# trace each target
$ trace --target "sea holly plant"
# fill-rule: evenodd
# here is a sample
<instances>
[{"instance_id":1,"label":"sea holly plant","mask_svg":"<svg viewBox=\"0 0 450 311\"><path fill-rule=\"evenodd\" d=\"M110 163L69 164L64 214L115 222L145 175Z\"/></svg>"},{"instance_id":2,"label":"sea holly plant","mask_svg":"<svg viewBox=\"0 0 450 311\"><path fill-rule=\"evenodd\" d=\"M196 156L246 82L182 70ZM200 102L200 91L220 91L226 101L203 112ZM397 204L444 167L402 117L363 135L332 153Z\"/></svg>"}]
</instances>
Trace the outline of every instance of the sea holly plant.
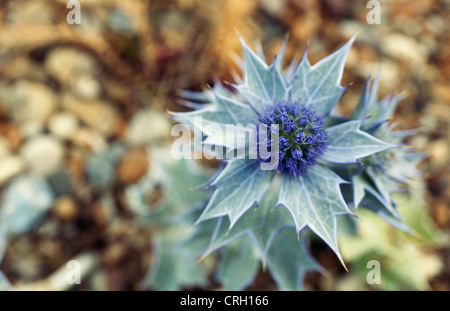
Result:
<instances>
[{"instance_id":1,"label":"sea holly plant","mask_svg":"<svg viewBox=\"0 0 450 311\"><path fill-rule=\"evenodd\" d=\"M217 250L227 246L217 277L233 289L242 289L254 278L258 261L269 270L280 289L300 289L305 271L320 269L307 251L308 231L320 237L333 251L345 267L337 242L337 216L342 215L355 215L357 205L369 207L395 224L400 223L390 194L397 189L396 182L408 177L414 168L415 162L402 171L397 168L398 162L408 161L411 155L400 143L409 133L391 132L392 126L387 123L400 97L394 96L380 102L376 98L378 78L374 80L371 90L368 82L353 115L349 117L339 115L334 108L347 88L340 85L347 54L355 38L354 37L335 52L313 65L308 61L306 49L302 60L293 62L284 70L283 65L286 40L272 65L267 64L262 53L257 54L240 38L243 49L243 79L236 78L238 84L229 84L232 90L218 83L203 92L182 92L186 105L195 110L185 113L171 113L176 120L194 129L197 142L182 151L182 156L190 156L192 147L197 154L212 153L223 160L223 166L205 187L213 194L195 223L197 229L210 220L217 220L210 242L201 259ZM244 265L246 273L236 273L232 266L237 260ZM178 142L172 152L183 145ZM269 169L265 165L269 162L274 164ZM351 196L345 193L350 186Z\"/></svg>"},{"instance_id":2,"label":"sea holly plant","mask_svg":"<svg viewBox=\"0 0 450 311\"><path fill-rule=\"evenodd\" d=\"M340 175L351 180L351 194L346 196L356 210L360 206L364 206L377 214L381 218L392 225L404 231L411 231L402 221L391 196L394 192L404 192L408 187L408 183L412 177L420 177L420 172L415 167L425 158L424 154L414 152L413 148L409 146L389 149L361 159L361 165L348 166ZM362 130L384 141L400 146L404 144L406 139L416 132L416 130L394 130L397 124L389 122L392 118L399 101L404 98L404 94L389 95L378 102L378 89L379 73L373 80L369 78L366 83L358 103L351 117L340 117L340 122L345 122L351 120L360 120Z\"/></svg>"}]
</instances>

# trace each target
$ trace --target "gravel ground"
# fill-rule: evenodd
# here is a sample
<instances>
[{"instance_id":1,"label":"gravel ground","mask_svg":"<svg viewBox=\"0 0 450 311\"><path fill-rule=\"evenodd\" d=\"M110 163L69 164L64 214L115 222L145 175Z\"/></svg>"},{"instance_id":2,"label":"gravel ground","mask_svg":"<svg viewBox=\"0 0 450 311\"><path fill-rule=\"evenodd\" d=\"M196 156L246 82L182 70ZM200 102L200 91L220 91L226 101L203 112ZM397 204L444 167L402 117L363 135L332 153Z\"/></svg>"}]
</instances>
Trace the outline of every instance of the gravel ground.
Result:
<instances>
[{"instance_id":1,"label":"gravel ground","mask_svg":"<svg viewBox=\"0 0 450 311\"><path fill-rule=\"evenodd\" d=\"M4 209L11 200L29 208L29 221L38 219L38 227L19 219L10 238L0 268L16 288L68 289L66 283L58 282L58 272L73 258L84 260L89 281L74 288L81 290L139 290L152 258L151 237L155 227L139 225L124 196L127 186L135 183L156 166L148 146L157 147L170 143L170 123L165 110L182 111L177 95L180 89L199 90L219 79L231 81L237 68L231 56L241 54L236 28L249 43L260 38L268 60L272 59L288 32L287 60L300 55L309 41L309 56L312 64L334 50L359 31L346 63L342 85L353 83L339 103L339 108L345 114L353 109L367 77L380 70L380 97L403 90L409 95L400 104L396 114L399 129L419 128L419 133L408 142L430 156L420 165L425 177L424 207L436 226L446 234L450 227L450 2L446 0L383 1L381 7L381 24L369 25L366 20L368 10L365 1L335 0L306 0L252 1L230 0L209 1L191 0L148 1L82 0L82 25L69 25L66 21L66 0L17 0L0 2L0 195ZM444 245L432 249L442 262L442 269L428 280L430 290L450 290L450 248ZM329 259L330 252L319 245L312 252L337 280L343 276L337 262ZM313 274L306 279L310 289L337 289L322 276ZM262 272L250 289L274 289L273 280ZM153 193L151 198L158 201L158 193ZM33 216L36 210L46 210Z\"/></svg>"}]
</instances>

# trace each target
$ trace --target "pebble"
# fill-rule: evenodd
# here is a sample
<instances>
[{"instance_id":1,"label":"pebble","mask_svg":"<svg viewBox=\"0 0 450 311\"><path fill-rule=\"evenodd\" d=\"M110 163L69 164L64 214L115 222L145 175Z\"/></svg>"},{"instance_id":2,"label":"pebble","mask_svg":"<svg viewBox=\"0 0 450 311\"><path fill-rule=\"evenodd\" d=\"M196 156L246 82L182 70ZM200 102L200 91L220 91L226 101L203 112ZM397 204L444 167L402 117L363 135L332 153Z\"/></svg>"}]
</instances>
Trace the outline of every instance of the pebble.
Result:
<instances>
[{"instance_id":1,"label":"pebble","mask_svg":"<svg viewBox=\"0 0 450 311\"><path fill-rule=\"evenodd\" d=\"M116 174L116 178L118 182L123 184L136 183L146 174L149 167L149 157L147 151L143 148L136 148L128 151L121 160L117 168Z\"/></svg>"},{"instance_id":2,"label":"pebble","mask_svg":"<svg viewBox=\"0 0 450 311\"><path fill-rule=\"evenodd\" d=\"M90 100L94 100L99 99L101 94L102 90L101 86L98 80L96 80L92 75L83 74L75 80L74 85L73 83L72 89L73 93L80 98Z\"/></svg>"},{"instance_id":3,"label":"pebble","mask_svg":"<svg viewBox=\"0 0 450 311\"><path fill-rule=\"evenodd\" d=\"M58 170L54 173L48 176L47 179L48 182L57 196L64 196L73 193L74 189L72 179L72 177L70 173L66 168L63 168Z\"/></svg>"},{"instance_id":4,"label":"pebble","mask_svg":"<svg viewBox=\"0 0 450 311\"><path fill-rule=\"evenodd\" d=\"M0 136L7 140L9 144L10 150L13 151L17 150L20 146L22 142L23 135L22 135L20 127L16 124L12 123L1 123L0 121Z\"/></svg>"},{"instance_id":5,"label":"pebble","mask_svg":"<svg viewBox=\"0 0 450 311\"><path fill-rule=\"evenodd\" d=\"M169 136L171 131L171 124L168 118L159 113L147 110L143 110L138 112L133 116L126 134L126 141L132 145L146 145L151 143L158 139L160 139Z\"/></svg>"},{"instance_id":6,"label":"pebble","mask_svg":"<svg viewBox=\"0 0 450 311\"><path fill-rule=\"evenodd\" d=\"M388 86L392 89L396 87L401 83L400 74L400 69L396 63L386 60L380 66L380 84L382 84Z\"/></svg>"},{"instance_id":7,"label":"pebble","mask_svg":"<svg viewBox=\"0 0 450 311\"><path fill-rule=\"evenodd\" d=\"M25 233L43 217L45 212L52 206L54 195L48 183L42 177L21 176L13 181L6 190L3 201L3 206L6 210L8 222L9 232L13 234L18 234Z\"/></svg>"},{"instance_id":8,"label":"pebble","mask_svg":"<svg viewBox=\"0 0 450 311\"><path fill-rule=\"evenodd\" d=\"M7 138L0 136L0 160L1 160L6 157L6 156L10 154L10 144Z\"/></svg>"},{"instance_id":9,"label":"pebble","mask_svg":"<svg viewBox=\"0 0 450 311\"><path fill-rule=\"evenodd\" d=\"M41 81L45 80L45 73L42 67L32 61L24 55L20 55L4 63L0 68L0 74L9 80L18 80L22 78Z\"/></svg>"},{"instance_id":10,"label":"pebble","mask_svg":"<svg viewBox=\"0 0 450 311\"><path fill-rule=\"evenodd\" d=\"M46 176L54 172L62 165L64 154L64 148L58 139L52 136L46 135L39 135L31 138L25 142L20 151L21 154L25 160L29 169L30 169L31 173L41 176Z\"/></svg>"},{"instance_id":11,"label":"pebble","mask_svg":"<svg viewBox=\"0 0 450 311\"><path fill-rule=\"evenodd\" d=\"M94 101L80 100L72 95L66 94L63 98L63 107L69 111L75 114L78 118L89 126L95 129L106 137L109 137L116 133L119 123L119 115L117 111L110 103L102 101Z\"/></svg>"},{"instance_id":12,"label":"pebble","mask_svg":"<svg viewBox=\"0 0 450 311\"><path fill-rule=\"evenodd\" d=\"M74 83L78 78L84 74L94 74L97 70L95 59L90 55L74 48L65 47L63 48L58 48L51 50L45 61L44 67L46 72L52 76L61 84L66 87L68 87Z\"/></svg>"},{"instance_id":13,"label":"pebble","mask_svg":"<svg viewBox=\"0 0 450 311\"><path fill-rule=\"evenodd\" d=\"M72 197L70 196L62 196L55 200L53 207L53 212L56 217L62 221L66 222L70 222L75 220L79 215L79 209L76 203Z\"/></svg>"},{"instance_id":14,"label":"pebble","mask_svg":"<svg viewBox=\"0 0 450 311\"><path fill-rule=\"evenodd\" d=\"M37 25L47 24L48 25L54 23L54 18L56 6L47 5L44 10L41 3L33 1L12 1L9 5L6 16L6 19L9 25L23 25L24 21L26 21L26 24Z\"/></svg>"},{"instance_id":15,"label":"pebble","mask_svg":"<svg viewBox=\"0 0 450 311\"><path fill-rule=\"evenodd\" d=\"M113 184L115 177L117 164L119 160L123 153L122 148L118 145L109 148L97 154L92 154L87 160L86 165L86 169L87 177L89 181L104 189L110 188Z\"/></svg>"},{"instance_id":16,"label":"pebble","mask_svg":"<svg viewBox=\"0 0 450 311\"><path fill-rule=\"evenodd\" d=\"M11 110L11 115L14 120L18 122L35 121L43 124L55 109L57 105L57 97L53 91L53 90L43 84L26 80L18 80L11 88L9 95L6 99Z\"/></svg>"},{"instance_id":17,"label":"pebble","mask_svg":"<svg viewBox=\"0 0 450 311\"><path fill-rule=\"evenodd\" d=\"M43 131L44 127L43 123L36 121L28 121L20 124L19 125L19 129L23 137L26 138L34 136L39 134Z\"/></svg>"},{"instance_id":18,"label":"pebble","mask_svg":"<svg viewBox=\"0 0 450 311\"><path fill-rule=\"evenodd\" d=\"M126 257L129 252L129 246L121 242L116 242L109 246L108 247L102 255L102 261L106 267L113 267L119 265Z\"/></svg>"},{"instance_id":19,"label":"pebble","mask_svg":"<svg viewBox=\"0 0 450 311\"><path fill-rule=\"evenodd\" d=\"M381 42L381 47L384 53L385 53L390 57L407 60L407 61L417 65L425 62L427 58L426 51L422 45L414 39L401 34L394 33L386 36Z\"/></svg>"},{"instance_id":20,"label":"pebble","mask_svg":"<svg viewBox=\"0 0 450 311\"><path fill-rule=\"evenodd\" d=\"M55 114L51 116L48 122L48 127L51 133L60 138L64 139L68 139L73 138L79 127L79 122L75 114L69 112L63 111L65 112L60 112Z\"/></svg>"},{"instance_id":21,"label":"pebble","mask_svg":"<svg viewBox=\"0 0 450 311\"><path fill-rule=\"evenodd\" d=\"M281 16L285 9L287 4L285 0L271 1L273 0L262 0L261 3L262 6L267 12L276 17Z\"/></svg>"},{"instance_id":22,"label":"pebble","mask_svg":"<svg viewBox=\"0 0 450 311\"><path fill-rule=\"evenodd\" d=\"M448 83L442 83L436 82L431 85L433 94L437 99L441 99L444 102L450 103L450 89Z\"/></svg>"},{"instance_id":23,"label":"pebble","mask_svg":"<svg viewBox=\"0 0 450 311\"><path fill-rule=\"evenodd\" d=\"M450 214L448 206L445 201L437 201L439 202L435 202L433 212L433 217L439 227L444 228L448 225L450 217Z\"/></svg>"},{"instance_id":24,"label":"pebble","mask_svg":"<svg viewBox=\"0 0 450 311\"><path fill-rule=\"evenodd\" d=\"M431 159L434 170L439 170L444 168L448 166L449 160L449 144L447 140L445 139L439 139L439 140L432 142L429 146L428 152Z\"/></svg>"},{"instance_id":25,"label":"pebble","mask_svg":"<svg viewBox=\"0 0 450 311\"><path fill-rule=\"evenodd\" d=\"M100 152L107 148L107 143L103 136L97 131L91 128L85 127L81 127L75 133L72 141L77 145L83 148L89 149L96 153Z\"/></svg>"},{"instance_id":26,"label":"pebble","mask_svg":"<svg viewBox=\"0 0 450 311\"><path fill-rule=\"evenodd\" d=\"M0 186L1 186L11 179L13 177L24 171L25 167L25 162L22 157L14 155L15 156L7 156L1 159L0 162Z\"/></svg>"}]
</instances>

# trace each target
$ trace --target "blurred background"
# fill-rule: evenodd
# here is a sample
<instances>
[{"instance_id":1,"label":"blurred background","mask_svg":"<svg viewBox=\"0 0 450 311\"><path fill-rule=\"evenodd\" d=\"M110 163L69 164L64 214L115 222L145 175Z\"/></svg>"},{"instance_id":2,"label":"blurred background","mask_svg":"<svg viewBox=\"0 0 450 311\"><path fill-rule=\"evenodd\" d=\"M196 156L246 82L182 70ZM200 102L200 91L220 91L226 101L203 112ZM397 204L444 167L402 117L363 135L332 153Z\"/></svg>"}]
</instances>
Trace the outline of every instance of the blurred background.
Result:
<instances>
[{"instance_id":1,"label":"blurred background","mask_svg":"<svg viewBox=\"0 0 450 311\"><path fill-rule=\"evenodd\" d=\"M312 243L311 250L317 260L328 270L328 274L311 273L306 277L305 288L312 290L380 290L389 289L450 290L450 247L447 239L450 225L450 5L448 0L381 1L381 24L367 23L367 1L335 0L214 0L81 0L81 24L69 25L65 19L69 11L66 0L0 0L0 209L4 216L0 221L0 269L15 289L92 290L138 290L159 288L146 281L151 266L158 254L153 238L161 226L141 217L143 207L154 211L167 196L181 195L168 192L161 181L179 176L164 169L166 159L159 153L170 146L172 123L165 110L180 111L187 109L180 104L179 90L201 90L217 81L233 81L233 72L240 70L233 60L242 53L235 28L249 44L260 41L270 63L288 33L289 37L285 61L300 57L309 43L308 57L313 64L335 50L357 32L358 36L348 56L342 85L352 84L338 104L339 111L346 114L354 108L367 78L380 70L380 97L403 90L409 95L399 105L396 115L399 129L420 129L408 143L430 156L420 166L425 180L415 182L411 193L397 196L399 208L407 223L420 234L413 236L398 231L367 215L360 238L342 235L342 251L350 272L345 272L331 251L319 243ZM380 285L367 285L365 264L368 258L381 259L384 279ZM73 259L83 263L81 284L69 284L64 280L67 262ZM269 275L261 271L250 290L272 290L277 288ZM213 280L205 285L193 287L179 285L183 289L219 289L221 285ZM205 172L218 166L216 162L202 162Z\"/></svg>"}]
</instances>

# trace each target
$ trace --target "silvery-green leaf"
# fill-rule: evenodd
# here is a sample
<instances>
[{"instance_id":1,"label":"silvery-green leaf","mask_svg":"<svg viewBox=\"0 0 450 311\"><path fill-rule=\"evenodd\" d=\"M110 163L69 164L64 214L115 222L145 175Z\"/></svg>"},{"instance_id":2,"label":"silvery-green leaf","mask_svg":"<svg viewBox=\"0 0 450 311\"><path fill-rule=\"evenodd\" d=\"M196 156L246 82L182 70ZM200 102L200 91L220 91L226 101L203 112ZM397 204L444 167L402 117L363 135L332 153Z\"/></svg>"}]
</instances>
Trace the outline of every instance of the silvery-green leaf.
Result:
<instances>
[{"instance_id":1,"label":"silvery-green leaf","mask_svg":"<svg viewBox=\"0 0 450 311\"><path fill-rule=\"evenodd\" d=\"M327 131L328 137L326 151L321 157L322 160L328 161L334 163L354 163L359 159L381 151L396 147L394 145L384 142L364 132L359 129L361 122L359 121L350 121L328 128Z\"/></svg>"},{"instance_id":2,"label":"silvery-green leaf","mask_svg":"<svg viewBox=\"0 0 450 311\"><path fill-rule=\"evenodd\" d=\"M179 96L185 101L181 103L183 104L188 103L188 107L193 104L198 104L192 106L201 108L203 104L213 103L215 100L215 94L230 98L236 99L238 94L234 93L225 87L220 81L216 80L213 87L209 89L204 90L200 92L198 91L193 91L183 90L179 91Z\"/></svg>"},{"instance_id":3,"label":"silvery-green leaf","mask_svg":"<svg viewBox=\"0 0 450 311\"><path fill-rule=\"evenodd\" d=\"M166 243L163 238L158 238L153 245L154 252L153 253L157 255L149 273L149 274L144 281L145 285L153 289L167 291L179 290L184 287L193 286L204 286L207 282L204 270L201 265L198 264L195 259L190 258L186 258L181 254L172 251L164 245Z\"/></svg>"},{"instance_id":4,"label":"silvery-green leaf","mask_svg":"<svg viewBox=\"0 0 450 311\"><path fill-rule=\"evenodd\" d=\"M230 229L234 225L239 218L250 208L255 204L258 204L269 187L274 175L274 171L265 170L261 170L259 161L255 160L231 160L225 168L212 184L217 187L204 212L196 223L198 223L206 219L218 217L227 215L230 220Z\"/></svg>"},{"instance_id":5,"label":"silvery-green leaf","mask_svg":"<svg viewBox=\"0 0 450 311\"><path fill-rule=\"evenodd\" d=\"M417 129L405 130L398 130L394 131L393 128L389 128L389 134L388 134L391 140L399 144L403 142L404 142L404 140L413 135L418 134L418 130Z\"/></svg>"},{"instance_id":6,"label":"silvery-green leaf","mask_svg":"<svg viewBox=\"0 0 450 311\"><path fill-rule=\"evenodd\" d=\"M409 152L405 150L402 152L397 152L394 154L394 158L391 158L392 163L387 169L389 175L395 180L401 183L406 183L410 178L415 177L419 177L423 175L417 168L418 164L426 158L425 154ZM408 147L403 147L404 150Z\"/></svg>"},{"instance_id":7,"label":"silvery-green leaf","mask_svg":"<svg viewBox=\"0 0 450 311\"><path fill-rule=\"evenodd\" d=\"M346 122L349 121L349 118L347 117L335 114L332 114L326 118L324 128L329 128Z\"/></svg>"},{"instance_id":8,"label":"silvery-green leaf","mask_svg":"<svg viewBox=\"0 0 450 311\"><path fill-rule=\"evenodd\" d=\"M371 179L367 174L367 172L363 172L359 174L352 177L353 190L353 196L355 208L356 210L364 197L366 192L370 193L380 201L388 210L392 210L393 206L390 198L386 198L380 193Z\"/></svg>"},{"instance_id":9,"label":"silvery-green leaf","mask_svg":"<svg viewBox=\"0 0 450 311\"><path fill-rule=\"evenodd\" d=\"M179 96L185 100L189 102L205 104L214 102L215 97L213 92L211 90L207 90L200 92L194 91L182 90L179 92Z\"/></svg>"},{"instance_id":10,"label":"silvery-green leaf","mask_svg":"<svg viewBox=\"0 0 450 311\"><path fill-rule=\"evenodd\" d=\"M144 281L148 287L159 290L179 290L185 287L194 286L203 286L207 284L207 264L197 262L198 258L203 252L207 248L216 225L216 221L212 220L204 222L200 225L188 231L188 226L192 225L192 221L188 224L178 222L176 225L166 226L163 232L155 235L152 242L152 246L154 257L149 271ZM192 219L199 211L192 209L184 215L186 219Z\"/></svg>"},{"instance_id":11,"label":"silvery-green leaf","mask_svg":"<svg viewBox=\"0 0 450 311\"><path fill-rule=\"evenodd\" d=\"M405 93L399 93L401 94L391 95L382 99L382 100L371 105L367 113L370 117L365 120L362 125L362 129L369 132L374 133L378 128L380 126L391 119L396 108L398 104L401 100L405 98Z\"/></svg>"},{"instance_id":12,"label":"silvery-green leaf","mask_svg":"<svg viewBox=\"0 0 450 311\"><path fill-rule=\"evenodd\" d=\"M378 207L383 208L397 218L400 217L399 216L390 197L384 197L382 193L377 189L372 179L365 173L363 173L352 177L354 199L354 203L355 209L358 208L364 198L369 194L375 198L380 206Z\"/></svg>"},{"instance_id":13,"label":"silvery-green leaf","mask_svg":"<svg viewBox=\"0 0 450 311\"><path fill-rule=\"evenodd\" d=\"M307 105L313 106L317 114L323 117L329 115L335 106L345 89L340 84L347 54L355 38L354 37L338 50L320 61L313 66L310 65L305 55L298 67L290 84L291 85L289 97L290 101L300 100Z\"/></svg>"},{"instance_id":14,"label":"silvery-green leaf","mask_svg":"<svg viewBox=\"0 0 450 311\"><path fill-rule=\"evenodd\" d=\"M250 236L254 242L260 254L263 265L266 263L266 253L271 244L273 238L279 231L288 226L292 226L292 219L286 209L273 209L276 204L279 190L279 178L275 178L273 183L262 200L257 208L249 210L237 221L236 225L229 229L229 220L223 217L219 220L215 232L212 237L210 244L202 256L205 257L222 247L246 235Z\"/></svg>"},{"instance_id":15,"label":"silvery-green leaf","mask_svg":"<svg viewBox=\"0 0 450 311\"><path fill-rule=\"evenodd\" d=\"M391 202L391 193L398 191L398 187L392 179L391 180L381 168L371 167L366 170L367 175L369 176L377 191L381 196L382 200L386 202ZM386 207L394 216L398 216L398 212L397 212L392 204L388 204Z\"/></svg>"},{"instance_id":16,"label":"silvery-green leaf","mask_svg":"<svg viewBox=\"0 0 450 311\"><path fill-rule=\"evenodd\" d=\"M365 195L365 190L366 186L368 183L364 180L362 176L358 175L357 175L353 177L352 176L353 194L353 199L354 209L358 208Z\"/></svg>"},{"instance_id":17,"label":"silvery-green leaf","mask_svg":"<svg viewBox=\"0 0 450 311\"><path fill-rule=\"evenodd\" d=\"M275 65L280 72L282 72L285 53L288 41L287 36L283 41L282 47L276 56L275 61L274 60ZM288 76L288 73L285 75Z\"/></svg>"},{"instance_id":18,"label":"silvery-green leaf","mask_svg":"<svg viewBox=\"0 0 450 311\"><path fill-rule=\"evenodd\" d=\"M225 146L229 148L241 148L246 143L245 136L242 137L242 128L233 128L234 125L242 125L245 127L251 125L256 124L257 116L250 106L239 102L233 99L225 97L219 94L215 94L215 102L210 104L205 104L203 109L198 110L186 113L172 113L173 117L178 121L192 126L200 130L207 138L206 143L221 146Z\"/></svg>"},{"instance_id":19,"label":"silvery-green leaf","mask_svg":"<svg viewBox=\"0 0 450 311\"><path fill-rule=\"evenodd\" d=\"M379 71L373 80L369 77L364 86L361 96L355 109L352 115L352 120L361 120L366 117L369 111L370 107L376 103L377 99L379 75Z\"/></svg>"},{"instance_id":20,"label":"silvery-green leaf","mask_svg":"<svg viewBox=\"0 0 450 311\"><path fill-rule=\"evenodd\" d=\"M248 237L244 237L232 243L226 248L225 248L221 258L217 272L217 280L221 283L225 290L236 291L242 290L251 285L259 269L259 255L252 240Z\"/></svg>"},{"instance_id":21,"label":"silvery-green leaf","mask_svg":"<svg viewBox=\"0 0 450 311\"><path fill-rule=\"evenodd\" d=\"M342 214L352 214L343 199L339 185L345 182L341 178L325 166L319 165L315 165L309 169L307 173L299 177L296 177L285 174L282 177L278 205L283 205L290 213L293 218L297 232L300 232L304 227L308 227L330 246L342 262L337 243L337 236L336 216Z\"/></svg>"},{"instance_id":22,"label":"silvery-green leaf","mask_svg":"<svg viewBox=\"0 0 450 311\"><path fill-rule=\"evenodd\" d=\"M300 236L300 241L296 238L295 228L287 228L275 236L267 255L267 266L273 278L277 284L279 289L283 291L293 291L302 289L305 275L307 271L322 270L316 262L311 256L307 249L307 236L303 232Z\"/></svg>"},{"instance_id":23,"label":"silvery-green leaf","mask_svg":"<svg viewBox=\"0 0 450 311\"><path fill-rule=\"evenodd\" d=\"M260 112L275 102L285 99L287 89L283 78L275 63L269 66L258 56L254 53L240 37L241 43L243 48L244 60L244 84L236 86L241 95L245 97L256 111Z\"/></svg>"}]
</instances>

